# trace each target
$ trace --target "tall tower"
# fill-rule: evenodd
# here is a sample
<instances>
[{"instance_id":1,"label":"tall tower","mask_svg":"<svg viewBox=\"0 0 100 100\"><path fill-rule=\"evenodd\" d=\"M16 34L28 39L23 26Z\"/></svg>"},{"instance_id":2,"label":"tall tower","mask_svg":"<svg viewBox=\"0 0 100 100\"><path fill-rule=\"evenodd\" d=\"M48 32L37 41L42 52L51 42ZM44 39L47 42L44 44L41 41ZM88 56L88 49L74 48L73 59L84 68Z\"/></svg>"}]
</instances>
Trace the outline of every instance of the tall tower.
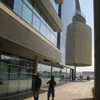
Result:
<instances>
[{"instance_id":1,"label":"tall tower","mask_svg":"<svg viewBox=\"0 0 100 100\"><path fill-rule=\"evenodd\" d=\"M75 0L76 7L76 11L80 12L81 14L80 3L79 5L79 0Z\"/></svg>"},{"instance_id":2,"label":"tall tower","mask_svg":"<svg viewBox=\"0 0 100 100\"><path fill-rule=\"evenodd\" d=\"M92 35L91 28L86 24L86 20L85 19L82 15L80 7L79 0L75 0L76 7L76 11L75 14L72 19L72 23L68 25L67 29L67 33L66 36L67 34L66 38L67 36L66 43L66 65L81 66L90 66L92 62Z\"/></svg>"}]
</instances>

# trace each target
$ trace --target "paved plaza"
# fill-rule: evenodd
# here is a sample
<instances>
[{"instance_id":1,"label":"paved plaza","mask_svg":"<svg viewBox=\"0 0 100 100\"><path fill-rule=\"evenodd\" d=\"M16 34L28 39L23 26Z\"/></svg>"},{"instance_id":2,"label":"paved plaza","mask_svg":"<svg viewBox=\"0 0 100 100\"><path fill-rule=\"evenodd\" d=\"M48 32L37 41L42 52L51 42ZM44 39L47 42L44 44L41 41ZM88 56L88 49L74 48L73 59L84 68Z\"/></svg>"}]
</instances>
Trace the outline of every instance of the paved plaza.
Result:
<instances>
[{"instance_id":1,"label":"paved plaza","mask_svg":"<svg viewBox=\"0 0 100 100\"><path fill-rule=\"evenodd\" d=\"M91 90L94 85L94 81L92 80L90 81L82 81L70 82L60 86L57 86L55 89L55 100L93 100L91 99L92 97L92 91ZM40 94L39 99L40 100L47 100L47 92ZM34 100L32 96L31 98L23 99L26 100ZM51 97L50 100L52 100Z\"/></svg>"}]
</instances>

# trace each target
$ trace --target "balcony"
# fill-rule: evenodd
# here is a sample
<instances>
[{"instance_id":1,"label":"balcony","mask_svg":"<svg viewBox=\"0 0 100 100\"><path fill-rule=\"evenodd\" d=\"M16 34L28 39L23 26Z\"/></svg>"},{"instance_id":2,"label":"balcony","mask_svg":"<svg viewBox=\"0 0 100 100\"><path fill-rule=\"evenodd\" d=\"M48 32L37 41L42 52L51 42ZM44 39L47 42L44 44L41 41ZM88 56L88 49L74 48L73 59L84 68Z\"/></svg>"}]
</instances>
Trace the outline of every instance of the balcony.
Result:
<instances>
[{"instance_id":1,"label":"balcony","mask_svg":"<svg viewBox=\"0 0 100 100\"><path fill-rule=\"evenodd\" d=\"M54 7L50 1L51 0L28 0L31 4L32 5L34 6L35 3L36 8L39 8L37 9L38 13L42 14L41 15L45 20L52 28L53 30L57 32L61 32L62 30L62 24L61 20L58 15Z\"/></svg>"},{"instance_id":2,"label":"balcony","mask_svg":"<svg viewBox=\"0 0 100 100\"><path fill-rule=\"evenodd\" d=\"M14 0L13 9L10 4L10 8L18 15L23 19L34 28L47 39L51 42L56 46L57 42L57 33L53 31L50 27L43 19L36 11L29 3L27 0Z\"/></svg>"},{"instance_id":3,"label":"balcony","mask_svg":"<svg viewBox=\"0 0 100 100\"><path fill-rule=\"evenodd\" d=\"M61 52L57 49L55 45L54 45L41 34L40 33L36 28L40 29L39 30L43 28L41 28L35 27L40 24L33 21L33 17L30 17L34 15L32 10L27 10L26 8L23 12L23 10L19 10L23 8L24 9L23 7L27 7L29 5L23 5L25 3L26 4L25 1L23 4L19 2L22 2L24 0L18 0L20 1L17 3L19 4L15 3L17 6L16 8L14 5L13 11L6 6L1 2L0 3L0 21L2 24L0 26L1 27L0 34L0 46L1 44L0 50L2 50L6 52L14 54L25 57L32 59L34 59L35 56L38 56L40 60L48 59L49 60L56 63L60 62L61 54ZM51 32L51 33L47 35L49 35L54 33ZM43 25L41 25L39 26L43 27ZM50 37L48 38L52 38L52 39L54 38ZM35 26L34 25L33 23L35 23ZM43 22L42 20L41 22ZM47 27L46 29L48 29ZM20 7L19 5L20 4Z\"/></svg>"}]
</instances>

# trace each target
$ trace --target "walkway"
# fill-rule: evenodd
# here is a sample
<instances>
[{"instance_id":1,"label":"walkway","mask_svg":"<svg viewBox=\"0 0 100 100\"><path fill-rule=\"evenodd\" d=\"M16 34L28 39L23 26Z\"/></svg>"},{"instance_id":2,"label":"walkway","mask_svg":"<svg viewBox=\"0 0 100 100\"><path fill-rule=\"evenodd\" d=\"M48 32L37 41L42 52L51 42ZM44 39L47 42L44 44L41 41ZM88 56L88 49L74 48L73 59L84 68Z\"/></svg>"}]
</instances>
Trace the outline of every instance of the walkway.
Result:
<instances>
[{"instance_id":1,"label":"walkway","mask_svg":"<svg viewBox=\"0 0 100 100\"><path fill-rule=\"evenodd\" d=\"M89 81L83 81L71 82L61 86L56 87L55 90L56 90L55 93L55 100L93 100L89 98L92 98L92 94L91 90L92 86L93 88L94 82L93 80ZM39 99L40 100L47 100L47 92L46 92L42 94L40 94ZM24 100L34 100L32 97L30 98Z\"/></svg>"}]
</instances>

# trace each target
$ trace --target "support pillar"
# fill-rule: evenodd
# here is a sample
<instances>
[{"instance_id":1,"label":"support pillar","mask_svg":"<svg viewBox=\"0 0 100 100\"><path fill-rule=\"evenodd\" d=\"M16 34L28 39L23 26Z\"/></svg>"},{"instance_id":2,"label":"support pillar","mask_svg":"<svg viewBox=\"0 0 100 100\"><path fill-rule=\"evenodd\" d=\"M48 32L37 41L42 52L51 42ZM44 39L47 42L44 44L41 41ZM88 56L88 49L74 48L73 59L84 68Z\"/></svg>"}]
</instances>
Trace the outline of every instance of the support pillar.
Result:
<instances>
[{"instance_id":1,"label":"support pillar","mask_svg":"<svg viewBox=\"0 0 100 100\"><path fill-rule=\"evenodd\" d=\"M74 79L74 69L72 69L72 82Z\"/></svg>"},{"instance_id":2,"label":"support pillar","mask_svg":"<svg viewBox=\"0 0 100 100\"><path fill-rule=\"evenodd\" d=\"M72 69L70 69L70 78L72 81Z\"/></svg>"},{"instance_id":3,"label":"support pillar","mask_svg":"<svg viewBox=\"0 0 100 100\"><path fill-rule=\"evenodd\" d=\"M53 67L51 63L51 65L51 76L52 78L52 73Z\"/></svg>"},{"instance_id":4,"label":"support pillar","mask_svg":"<svg viewBox=\"0 0 100 100\"><path fill-rule=\"evenodd\" d=\"M61 76L62 70L60 67L60 79L61 81Z\"/></svg>"},{"instance_id":5,"label":"support pillar","mask_svg":"<svg viewBox=\"0 0 100 100\"><path fill-rule=\"evenodd\" d=\"M74 74L74 80L76 80L76 67L75 65Z\"/></svg>"},{"instance_id":6,"label":"support pillar","mask_svg":"<svg viewBox=\"0 0 100 100\"><path fill-rule=\"evenodd\" d=\"M95 100L100 100L100 0L94 0L94 28L95 42L95 67L94 65L95 69Z\"/></svg>"},{"instance_id":7,"label":"support pillar","mask_svg":"<svg viewBox=\"0 0 100 100\"><path fill-rule=\"evenodd\" d=\"M66 80L67 78L67 67L66 69Z\"/></svg>"},{"instance_id":8,"label":"support pillar","mask_svg":"<svg viewBox=\"0 0 100 100\"><path fill-rule=\"evenodd\" d=\"M35 82L34 78L34 74L37 73L38 63L38 57L35 57L33 65L32 74L32 90L34 93L34 87L35 89L34 85L35 87L34 82Z\"/></svg>"},{"instance_id":9,"label":"support pillar","mask_svg":"<svg viewBox=\"0 0 100 100\"><path fill-rule=\"evenodd\" d=\"M34 61L33 70L34 70L33 73L37 73L38 65L38 57L36 57Z\"/></svg>"},{"instance_id":10,"label":"support pillar","mask_svg":"<svg viewBox=\"0 0 100 100\"><path fill-rule=\"evenodd\" d=\"M57 48L60 49L60 40L61 36L60 32L58 32L57 37ZM61 16L62 4L59 4L58 11L58 15L61 19Z\"/></svg>"}]
</instances>

